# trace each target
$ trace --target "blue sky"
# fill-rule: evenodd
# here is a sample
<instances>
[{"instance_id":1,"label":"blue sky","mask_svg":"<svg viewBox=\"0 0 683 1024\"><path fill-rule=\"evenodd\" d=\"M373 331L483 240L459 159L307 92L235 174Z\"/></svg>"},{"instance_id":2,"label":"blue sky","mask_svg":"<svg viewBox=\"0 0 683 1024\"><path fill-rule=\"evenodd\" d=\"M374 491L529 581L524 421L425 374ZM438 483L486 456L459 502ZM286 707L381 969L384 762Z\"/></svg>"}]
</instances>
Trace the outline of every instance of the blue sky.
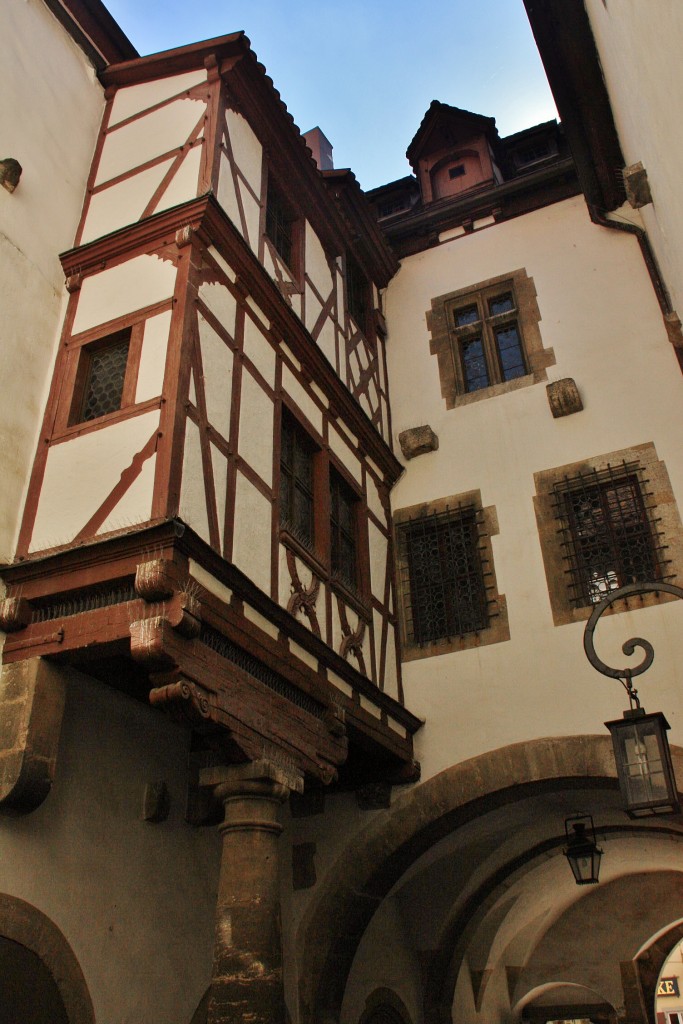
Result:
<instances>
[{"instance_id":1,"label":"blue sky","mask_svg":"<svg viewBox=\"0 0 683 1024\"><path fill-rule=\"evenodd\" d=\"M104 0L109 9L142 55L243 29L302 132L319 125L333 145L335 167L351 167L364 188L368 189L411 173L404 153L432 98L495 118L502 137L557 115L521 0L380 0L316 0L205 0L189 5L186 0Z\"/></svg>"}]
</instances>

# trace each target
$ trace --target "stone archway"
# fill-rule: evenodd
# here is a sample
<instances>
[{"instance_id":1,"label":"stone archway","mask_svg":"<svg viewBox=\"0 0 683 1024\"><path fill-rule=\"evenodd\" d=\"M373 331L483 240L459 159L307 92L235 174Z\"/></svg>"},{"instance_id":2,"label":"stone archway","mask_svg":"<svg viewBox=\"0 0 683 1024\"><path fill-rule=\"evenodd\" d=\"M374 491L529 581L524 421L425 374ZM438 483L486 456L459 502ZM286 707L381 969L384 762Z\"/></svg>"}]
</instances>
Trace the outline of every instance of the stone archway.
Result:
<instances>
[{"instance_id":1,"label":"stone archway","mask_svg":"<svg viewBox=\"0 0 683 1024\"><path fill-rule=\"evenodd\" d=\"M634 993L633 998L637 1000L644 1006L647 1017L648 1024L655 1024L655 998L659 977L665 963L673 949L683 938L683 922L678 921L665 931L659 935L639 953L634 962L634 972L638 991Z\"/></svg>"},{"instance_id":2,"label":"stone archway","mask_svg":"<svg viewBox=\"0 0 683 1024\"><path fill-rule=\"evenodd\" d=\"M5 894L0 894L0 955L19 972L19 981L28 980L33 972L35 982L54 1011L54 1017L25 1017L26 1024L63 1024L95 1024L94 1010L82 970L70 946L61 931L49 918L27 902ZM21 991L17 989L14 1002L21 999Z\"/></svg>"},{"instance_id":3,"label":"stone archway","mask_svg":"<svg viewBox=\"0 0 683 1024\"><path fill-rule=\"evenodd\" d=\"M551 789L561 784L566 788L598 785L617 788L610 738L601 735L542 739L508 746L455 765L398 797L391 808L353 838L353 858L342 854L324 889L304 920L299 932L300 1008L303 1024L338 1020L345 987L358 944L378 906L403 873L436 842L485 810L517 801L525 791Z\"/></svg>"}]
</instances>

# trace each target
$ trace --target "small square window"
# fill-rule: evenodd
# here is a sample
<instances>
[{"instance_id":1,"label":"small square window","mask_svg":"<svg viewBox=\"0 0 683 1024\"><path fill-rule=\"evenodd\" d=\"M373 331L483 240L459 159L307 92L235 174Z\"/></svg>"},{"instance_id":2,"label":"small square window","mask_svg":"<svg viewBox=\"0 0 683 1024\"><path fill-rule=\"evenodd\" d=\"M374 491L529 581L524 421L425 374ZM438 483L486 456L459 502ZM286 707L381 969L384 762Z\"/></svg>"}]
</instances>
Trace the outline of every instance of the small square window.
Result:
<instances>
[{"instance_id":1,"label":"small square window","mask_svg":"<svg viewBox=\"0 0 683 1024\"><path fill-rule=\"evenodd\" d=\"M508 274L433 299L427 315L431 333L430 351L437 356L442 394L449 409L547 380L546 368L555 362L553 350L544 348L539 326L540 316L534 283L523 268Z\"/></svg>"},{"instance_id":2,"label":"small square window","mask_svg":"<svg viewBox=\"0 0 683 1024\"><path fill-rule=\"evenodd\" d=\"M603 472L592 471L558 483L555 487L556 512L561 524L571 604L578 607L599 603L608 592L629 584L662 578L663 574L657 533L649 512L645 490L639 478L640 468L636 463L619 467L608 466Z\"/></svg>"},{"instance_id":3,"label":"small square window","mask_svg":"<svg viewBox=\"0 0 683 1024\"><path fill-rule=\"evenodd\" d=\"M131 329L127 328L101 339L94 343L83 347L80 358L70 420L71 424L88 422L121 409L127 366L131 335Z\"/></svg>"},{"instance_id":4,"label":"small square window","mask_svg":"<svg viewBox=\"0 0 683 1024\"><path fill-rule=\"evenodd\" d=\"M397 580L400 599L404 661L427 657L509 640L506 599L497 590L490 537L498 531L495 509L482 507L480 492L474 491L463 495L442 499L397 511L395 515L397 538Z\"/></svg>"},{"instance_id":5,"label":"small square window","mask_svg":"<svg viewBox=\"0 0 683 1024\"><path fill-rule=\"evenodd\" d=\"M458 164L449 168L448 172L449 176L449 179L454 179L465 175L466 171L464 164Z\"/></svg>"}]
</instances>

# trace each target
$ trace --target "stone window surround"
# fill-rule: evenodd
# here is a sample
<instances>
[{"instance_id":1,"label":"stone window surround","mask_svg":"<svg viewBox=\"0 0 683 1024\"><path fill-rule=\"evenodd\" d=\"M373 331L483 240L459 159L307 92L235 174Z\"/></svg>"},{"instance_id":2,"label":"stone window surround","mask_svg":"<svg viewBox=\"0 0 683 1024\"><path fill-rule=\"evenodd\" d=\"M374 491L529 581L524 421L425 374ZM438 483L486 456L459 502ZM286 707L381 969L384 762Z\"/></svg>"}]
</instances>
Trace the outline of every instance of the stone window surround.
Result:
<instances>
[{"instance_id":1,"label":"stone window surround","mask_svg":"<svg viewBox=\"0 0 683 1024\"><path fill-rule=\"evenodd\" d=\"M536 493L533 498L553 619L555 626L588 620L594 606L572 607L565 579L566 563L561 550L558 524L553 507L553 487L565 477L572 477L584 472L604 469L610 464L637 462L647 483L648 492L655 507L659 530L666 545L667 575L671 574L670 582L676 582L676 576L683 564L683 527L665 464L658 459L654 443L648 442L633 447L585 459L577 462L534 474ZM646 607L676 599L670 595L653 593L638 597L638 607ZM613 606L606 614L613 614L625 608Z\"/></svg>"},{"instance_id":2,"label":"stone window surround","mask_svg":"<svg viewBox=\"0 0 683 1024\"><path fill-rule=\"evenodd\" d=\"M506 597L498 592L491 540L500 531L495 506L483 507L479 489L395 510L393 518L395 532L399 532L402 526L422 517L451 510L457 515L458 505L473 505L480 511L481 527L482 560L486 562L487 576L487 589L492 603L488 627L476 633L420 644L413 641L408 637L405 608L409 599L407 579L401 571L400 554L400 545L395 543L397 566L397 602L399 610L402 658L404 662L465 650L509 640L510 636Z\"/></svg>"},{"instance_id":3,"label":"stone window surround","mask_svg":"<svg viewBox=\"0 0 683 1024\"><path fill-rule=\"evenodd\" d=\"M534 280L522 268L431 299L431 309L426 312L427 325L431 334L430 353L437 356L442 395L448 409L493 397L547 380L546 368L556 363L553 348L544 348L539 326L541 319ZM476 300L478 294L493 288L512 291L515 297L518 314L518 326L523 348L529 369L529 373L509 381L499 382L472 392L465 392L460 361L453 350L457 342L451 329L454 306Z\"/></svg>"}]
</instances>

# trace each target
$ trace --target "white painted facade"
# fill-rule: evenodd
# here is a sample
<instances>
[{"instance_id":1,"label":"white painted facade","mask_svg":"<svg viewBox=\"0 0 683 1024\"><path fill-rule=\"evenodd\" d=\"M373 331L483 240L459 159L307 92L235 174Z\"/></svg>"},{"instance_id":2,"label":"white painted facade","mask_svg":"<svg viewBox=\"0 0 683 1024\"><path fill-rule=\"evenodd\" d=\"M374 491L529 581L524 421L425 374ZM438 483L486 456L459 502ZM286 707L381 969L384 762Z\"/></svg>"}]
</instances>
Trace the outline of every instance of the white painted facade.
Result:
<instances>
[{"instance_id":1,"label":"white painted facade","mask_svg":"<svg viewBox=\"0 0 683 1024\"><path fill-rule=\"evenodd\" d=\"M0 242L3 273L0 288L4 382L0 429L3 457L3 486L0 498L0 559L12 558L30 466L37 442L67 295L57 254L72 246L82 204L86 181L104 105L103 91L88 60L41 0L28 0L6 6L2 13L0 51L5 80L3 91L3 149L24 168L20 182L13 194L1 189ZM20 390L10 384L18 379L22 381ZM40 53L40 74L36 65L36 53Z\"/></svg>"},{"instance_id":2,"label":"white painted facade","mask_svg":"<svg viewBox=\"0 0 683 1024\"><path fill-rule=\"evenodd\" d=\"M677 55L683 42L683 14L675 0L660 0L654 5L644 4L636 0L585 0L625 160L627 166L641 162L647 172L653 198L652 204L642 207L640 212L671 295L673 308L679 313L683 307L683 251L680 242L683 232L683 203L680 192L678 171L682 154L679 126L683 115L683 98L680 87L680 69Z\"/></svg>"}]
</instances>

